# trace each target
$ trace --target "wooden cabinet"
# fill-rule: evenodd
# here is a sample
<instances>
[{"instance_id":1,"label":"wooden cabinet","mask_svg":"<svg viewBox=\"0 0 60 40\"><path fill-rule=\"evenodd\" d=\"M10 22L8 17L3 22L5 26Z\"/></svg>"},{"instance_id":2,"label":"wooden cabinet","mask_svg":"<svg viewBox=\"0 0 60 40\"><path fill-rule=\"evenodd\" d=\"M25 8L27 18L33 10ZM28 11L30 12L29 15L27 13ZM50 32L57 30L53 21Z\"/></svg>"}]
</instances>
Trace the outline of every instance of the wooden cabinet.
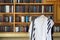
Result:
<instances>
[{"instance_id":1,"label":"wooden cabinet","mask_svg":"<svg viewBox=\"0 0 60 40\"><path fill-rule=\"evenodd\" d=\"M54 18L55 22L56 23L60 23L60 0L57 0L55 4L55 11L54 13L55 17L54 15L55 20Z\"/></svg>"},{"instance_id":2,"label":"wooden cabinet","mask_svg":"<svg viewBox=\"0 0 60 40\"><path fill-rule=\"evenodd\" d=\"M21 36L26 37L26 35L28 35L28 31L31 20L34 20L32 19L41 15L45 15L45 16L50 18L53 19L54 17L54 13L55 13L54 9L55 9L54 1L57 1L55 0L34 0L36 1L32 0L2 0L4 1L0 0L1 4L0 2L0 20L1 18L0 23L0 34L3 34L1 35L0 36L1 37L7 37L3 35L7 35L8 34L7 38L8 37L14 37L14 36L19 37L23 37ZM58 19L60 19L59 17ZM58 7L58 9L59 9L59 8ZM3 20L3 21L2 22L2 20ZM9 34L10 34L10 35L9 36ZM15 34L16 34L17 35L15 35ZM19 35L20 34L22 35ZM27 37L28 37L29 36L27 36ZM13 35L13 34L14 34L14 35Z\"/></svg>"}]
</instances>

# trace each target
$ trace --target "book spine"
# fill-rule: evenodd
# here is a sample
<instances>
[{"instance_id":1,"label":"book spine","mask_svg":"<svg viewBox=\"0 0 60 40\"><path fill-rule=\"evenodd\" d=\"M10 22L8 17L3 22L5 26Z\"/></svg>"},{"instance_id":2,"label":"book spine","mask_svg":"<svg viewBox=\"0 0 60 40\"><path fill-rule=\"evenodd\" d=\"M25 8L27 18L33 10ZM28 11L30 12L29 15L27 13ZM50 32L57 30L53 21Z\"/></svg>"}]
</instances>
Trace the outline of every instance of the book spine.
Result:
<instances>
[{"instance_id":1,"label":"book spine","mask_svg":"<svg viewBox=\"0 0 60 40\"><path fill-rule=\"evenodd\" d=\"M9 11L9 5L7 5L5 7L6 9L6 13L9 13L10 9Z\"/></svg>"},{"instance_id":2,"label":"book spine","mask_svg":"<svg viewBox=\"0 0 60 40\"><path fill-rule=\"evenodd\" d=\"M42 15L44 12L44 5L42 5Z\"/></svg>"},{"instance_id":3,"label":"book spine","mask_svg":"<svg viewBox=\"0 0 60 40\"><path fill-rule=\"evenodd\" d=\"M20 10L20 6L16 6L16 12L19 12Z\"/></svg>"},{"instance_id":4,"label":"book spine","mask_svg":"<svg viewBox=\"0 0 60 40\"><path fill-rule=\"evenodd\" d=\"M21 22L25 22L25 17L23 16L21 16Z\"/></svg>"},{"instance_id":5,"label":"book spine","mask_svg":"<svg viewBox=\"0 0 60 40\"><path fill-rule=\"evenodd\" d=\"M29 17L29 22L33 21L32 20L32 16Z\"/></svg>"},{"instance_id":6,"label":"book spine","mask_svg":"<svg viewBox=\"0 0 60 40\"><path fill-rule=\"evenodd\" d=\"M20 3L20 0L17 0L17 3Z\"/></svg>"},{"instance_id":7,"label":"book spine","mask_svg":"<svg viewBox=\"0 0 60 40\"><path fill-rule=\"evenodd\" d=\"M29 22L29 16L25 16L25 22Z\"/></svg>"},{"instance_id":8,"label":"book spine","mask_svg":"<svg viewBox=\"0 0 60 40\"><path fill-rule=\"evenodd\" d=\"M39 3L42 3L42 0L39 0Z\"/></svg>"},{"instance_id":9,"label":"book spine","mask_svg":"<svg viewBox=\"0 0 60 40\"><path fill-rule=\"evenodd\" d=\"M25 12L25 6L22 6L22 12Z\"/></svg>"},{"instance_id":10,"label":"book spine","mask_svg":"<svg viewBox=\"0 0 60 40\"><path fill-rule=\"evenodd\" d=\"M9 22L13 22L13 16L9 16Z\"/></svg>"},{"instance_id":11,"label":"book spine","mask_svg":"<svg viewBox=\"0 0 60 40\"><path fill-rule=\"evenodd\" d=\"M36 6L33 6L33 12L36 12L37 10Z\"/></svg>"},{"instance_id":12,"label":"book spine","mask_svg":"<svg viewBox=\"0 0 60 40\"><path fill-rule=\"evenodd\" d=\"M9 22L9 17L7 16L4 17L4 22Z\"/></svg>"},{"instance_id":13,"label":"book spine","mask_svg":"<svg viewBox=\"0 0 60 40\"><path fill-rule=\"evenodd\" d=\"M19 27L16 27L16 32L19 32Z\"/></svg>"},{"instance_id":14,"label":"book spine","mask_svg":"<svg viewBox=\"0 0 60 40\"><path fill-rule=\"evenodd\" d=\"M14 12L13 8L14 9L13 5L11 9L13 10L11 12L13 13Z\"/></svg>"},{"instance_id":15,"label":"book spine","mask_svg":"<svg viewBox=\"0 0 60 40\"><path fill-rule=\"evenodd\" d=\"M5 26L5 32L7 32L7 26Z\"/></svg>"}]
</instances>

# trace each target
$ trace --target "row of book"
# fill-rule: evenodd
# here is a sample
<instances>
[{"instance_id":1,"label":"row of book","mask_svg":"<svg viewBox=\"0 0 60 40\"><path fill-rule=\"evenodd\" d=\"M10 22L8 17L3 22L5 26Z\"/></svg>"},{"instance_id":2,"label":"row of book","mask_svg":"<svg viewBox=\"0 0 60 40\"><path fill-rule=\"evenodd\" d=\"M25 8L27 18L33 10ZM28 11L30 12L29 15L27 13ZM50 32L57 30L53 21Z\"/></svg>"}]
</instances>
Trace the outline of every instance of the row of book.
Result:
<instances>
[{"instance_id":1,"label":"row of book","mask_svg":"<svg viewBox=\"0 0 60 40\"><path fill-rule=\"evenodd\" d=\"M13 32L14 31L13 28L14 30L13 26L4 25L6 26L4 26L0 25L0 32ZM19 26L19 25L15 27L15 32L28 32L29 26L28 25L24 26Z\"/></svg>"},{"instance_id":2,"label":"row of book","mask_svg":"<svg viewBox=\"0 0 60 40\"><path fill-rule=\"evenodd\" d=\"M17 3L42 3L43 0L16 0Z\"/></svg>"},{"instance_id":3,"label":"row of book","mask_svg":"<svg viewBox=\"0 0 60 40\"><path fill-rule=\"evenodd\" d=\"M14 8L16 8L15 12L43 12L41 13L46 12L53 12L53 6L51 5L47 6L49 5L44 6L40 5L41 6L28 6L22 5L24 6L18 6L18 5Z\"/></svg>"},{"instance_id":4,"label":"row of book","mask_svg":"<svg viewBox=\"0 0 60 40\"><path fill-rule=\"evenodd\" d=\"M0 16L0 22L13 22L13 16Z\"/></svg>"},{"instance_id":5,"label":"row of book","mask_svg":"<svg viewBox=\"0 0 60 40\"><path fill-rule=\"evenodd\" d=\"M0 12L7 12L5 13L13 12L13 8L15 8L11 5L2 5L4 6L0 6Z\"/></svg>"},{"instance_id":6,"label":"row of book","mask_svg":"<svg viewBox=\"0 0 60 40\"><path fill-rule=\"evenodd\" d=\"M44 1L42 0L17 0L15 1L18 3L42 3ZM0 3L14 3L12 2L16 0L14 0L0 0Z\"/></svg>"},{"instance_id":7,"label":"row of book","mask_svg":"<svg viewBox=\"0 0 60 40\"><path fill-rule=\"evenodd\" d=\"M60 26L54 26L53 29L54 32L60 32Z\"/></svg>"},{"instance_id":8,"label":"row of book","mask_svg":"<svg viewBox=\"0 0 60 40\"><path fill-rule=\"evenodd\" d=\"M13 32L13 27L11 26L4 26L0 25L0 32Z\"/></svg>"},{"instance_id":9,"label":"row of book","mask_svg":"<svg viewBox=\"0 0 60 40\"><path fill-rule=\"evenodd\" d=\"M0 3L13 3L13 0L0 0Z\"/></svg>"},{"instance_id":10,"label":"row of book","mask_svg":"<svg viewBox=\"0 0 60 40\"><path fill-rule=\"evenodd\" d=\"M15 22L30 22L39 16L16 16L15 18ZM11 16L9 16L3 15L5 16L0 16L0 22L13 22L14 18L11 14ZM53 16L51 15L46 17L49 17L47 18L53 19Z\"/></svg>"},{"instance_id":11,"label":"row of book","mask_svg":"<svg viewBox=\"0 0 60 40\"><path fill-rule=\"evenodd\" d=\"M16 26L16 32L28 32L29 26L28 25L24 26L20 26L22 25L18 26L20 25Z\"/></svg>"},{"instance_id":12,"label":"row of book","mask_svg":"<svg viewBox=\"0 0 60 40\"><path fill-rule=\"evenodd\" d=\"M53 6L51 5L47 6L49 5L44 6L40 5L41 6L21 6L23 5L20 6L16 5L15 10L15 12L43 12L41 13L46 12L53 12ZM14 12L14 6L6 5L2 6L0 6L0 12L4 12L9 13L10 12Z\"/></svg>"},{"instance_id":13,"label":"row of book","mask_svg":"<svg viewBox=\"0 0 60 40\"><path fill-rule=\"evenodd\" d=\"M30 22L32 17L30 16L23 16L19 17L21 16L16 16L15 21L18 22Z\"/></svg>"}]
</instances>

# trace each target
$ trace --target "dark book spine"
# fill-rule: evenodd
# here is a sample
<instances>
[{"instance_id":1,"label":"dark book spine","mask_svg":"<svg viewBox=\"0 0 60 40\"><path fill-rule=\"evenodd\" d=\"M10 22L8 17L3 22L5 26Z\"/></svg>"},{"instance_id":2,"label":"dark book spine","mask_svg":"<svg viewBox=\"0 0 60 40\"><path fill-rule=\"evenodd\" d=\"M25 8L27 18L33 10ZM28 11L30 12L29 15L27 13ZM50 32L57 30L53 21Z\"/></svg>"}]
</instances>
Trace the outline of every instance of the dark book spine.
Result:
<instances>
[{"instance_id":1,"label":"dark book spine","mask_svg":"<svg viewBox=\"0 0 60 40\"><path fill-rule=\"evenodd\" d=\"M25 6L22 6L22 12L25 12Z\"/></svg>"},{"instance_id":2,"label":"dark book spine","mask_svg":"<svg viewBox=\"0 0 60 40\"><path fill-rule=\"evenodd\" d=\"M0 0L0 3L4 3L4 0Z\"/></svg>"},{"instance_id":3,"label":"dark book spine","mask_svg":"<svg viewBox=\"0 0 60 40\"><path fill-rule=\"evenodd\" d=\"M21 22L21 17L17 16L16 18L16 22Z\"/></svg>"},{"instance_id":4,"label":"dark book spine","mask_svg":"<svg viewBox=\"0 0 60 40\"><path fill-rule=\"evenodd\" d=\"M28 31L29 28L27 24L24 28L25 32L29 32Z\"/></svg>"},{"instance_id":5,"label":"dark book spine","mask_svg":"<svg viewBox=\"0 0 60 40\"><path fill-rule=\"evenodd\" d=\"M1 12L5 12L5 8L6 10L5 6L1 6Z\"/></svg>"},{"instance_id":6,"label":"dark book spine","mask_svg":"<svg viewBox=\"0 0 60 40\"><path fill-rule=\"evenodd\" d=\"M39 3L39 0L36 0L36 3Z\"/></svg>"},{"instance_id":7,"label":"dark book spine","mask_svg":"<svg viewBox=\"0 0 60 40\"><path fill-rule=\"evenodd\" d=\"M20 8L19 10L20 6L16 6L16 12L19 12L20 10Z\"/></svg>"},{"instance_id":8,"label":"dark book spine","mask_svg":"<svg viewBox=\"0 0 60 40\"><path fill-rule=\"evenodd\" d=\"M22 6L19 7L20 11L21 13L23 9L22 10Z\"/></svg>"},{"instance_id":9,"label":"dark book spine","mask_svg":"<svg viewBox=\"0 0 60 40\"><path fill-rule=\"evenodd\" d=\"M30 0L30 3L33 3L34 1L35 0Z\"/></svg>"},{"instance_id":10,"label":"dark book spine","mask_svg":"<svg viewBox=\"0 0 60 40\"><path fill-rule=\"evenodd\" d=\"M23 3L23 0L20 0L20 3Z\"/></svg>"},{"instance_id":11,"label":"dark book spine","mask_svg":"<svg viewBox=\"0 0 60 40\"><path fill-rule=\"evenodd\" d=\"M12 3L14 1L12 0L4 0L4 3Z\"/></svg>"},{"instance_id":12,"label":"dark book spine","mask_svg":"<svg viewBox=\"0 0 60 40\"><path fill-rule=\"evenodd\" d=\"M33 6L33 12L36 12L37 11L37 7L35 6Z\"/></svg>"},{"instance_id":13,"label":"dark book spine","mask_svg":"<svg viewBox=\"0 0 60 40\"><path fill-rule=\"evenodd\" d=\"M4 16L4 22L9 22L9 17L8 16Z\"/></svg>"},{"instance_id":14,"label":"dark book spine","mask_svg":"<svg viewBox=\"0 0 60 40\"><path fill-rule=\"evenodd\" d=\"M3 18L4 17L0 16L0 22L3 22Z\"/></svg>"}]
</instances>

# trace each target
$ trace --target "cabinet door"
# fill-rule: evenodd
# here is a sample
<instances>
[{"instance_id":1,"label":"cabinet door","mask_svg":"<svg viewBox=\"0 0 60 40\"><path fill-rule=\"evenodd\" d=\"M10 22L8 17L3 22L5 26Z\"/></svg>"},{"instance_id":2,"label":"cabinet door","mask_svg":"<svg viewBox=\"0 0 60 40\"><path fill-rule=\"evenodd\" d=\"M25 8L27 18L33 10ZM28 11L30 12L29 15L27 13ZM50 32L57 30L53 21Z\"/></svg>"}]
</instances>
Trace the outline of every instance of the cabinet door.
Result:
<instances>
[{"instance_id":1,"label":"cabinet door","mask_svg":"<svg viewBox=\"0 0 60 40\"><path fill-rule=\"evenodd\" d=\"M60 0L57 0L56 5L56 15L55 13L56 19L56 23L60 23Z\"/></svg>"}]
</instances>

